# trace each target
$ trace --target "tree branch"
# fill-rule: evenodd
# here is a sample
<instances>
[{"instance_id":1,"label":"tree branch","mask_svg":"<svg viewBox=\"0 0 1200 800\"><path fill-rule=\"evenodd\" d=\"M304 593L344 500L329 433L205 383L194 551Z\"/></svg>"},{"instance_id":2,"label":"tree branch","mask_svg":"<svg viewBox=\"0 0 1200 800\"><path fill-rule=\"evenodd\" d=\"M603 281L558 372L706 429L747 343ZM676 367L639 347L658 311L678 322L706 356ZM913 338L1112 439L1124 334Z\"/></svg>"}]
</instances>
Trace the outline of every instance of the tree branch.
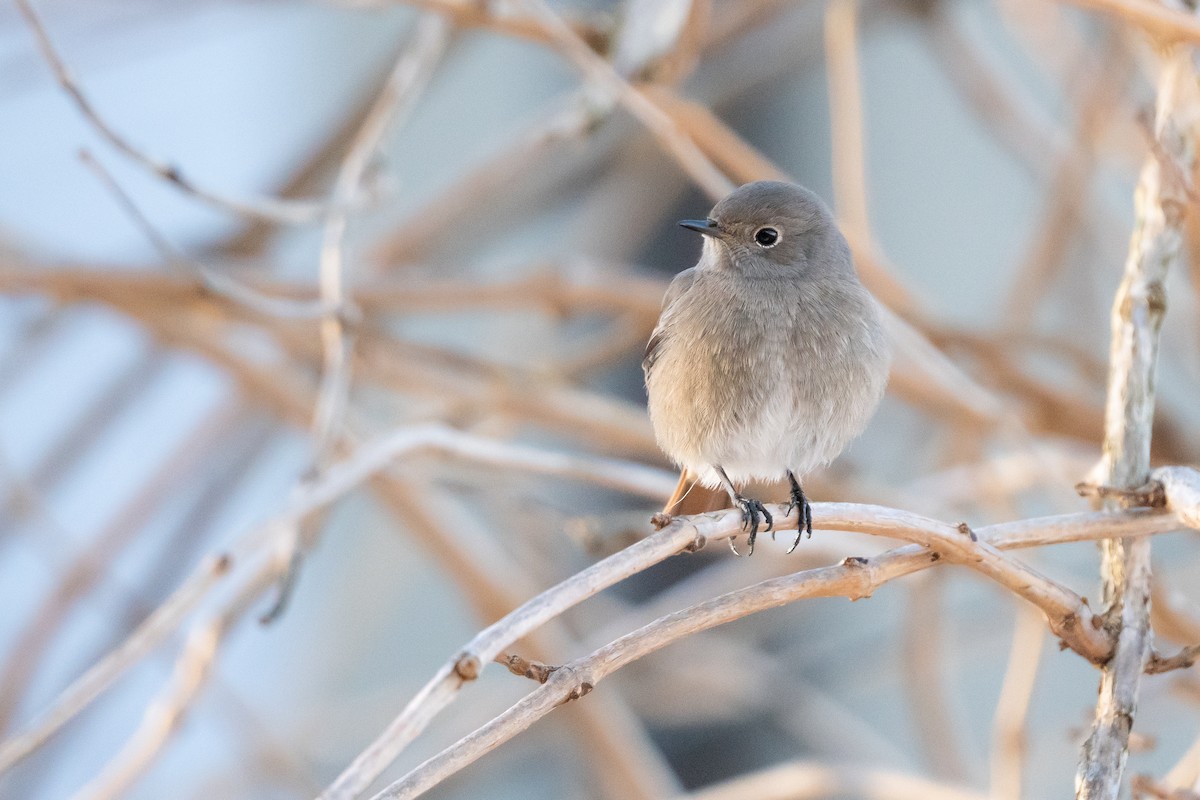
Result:
<instances>
[{"instance_id":1,"label":"tree branch","mask_svg":"<svg viewBox=\"0 0 1200 800\"><path fill-rule=\"evenodd\" d=\"M1180 178L1191 175L1196 162L1194 131L1200 115L1200 93L1190 47L1178 47L1166 54L1159 80L1154 146L1143 167L1136 193L1136 222L1123 277L1111 313L1112 337L1104 454L1098 469L1101 484L1129 491L1143 486L1149 478L1150 445L1155 403L1155 373L1160 331L1166 304L1165 278L1169 270L1177 267L1183 251L1183 224L1189 189ZM1112 631L1116 641L1111 662L1104 665L1092 731L1083 747L1076 780L1077 800L1116 800L1120 790L1141 678L1150 652L1150 541L1111 539L1102 545L1102 572L1106 627Z\"/></svg>"},{"instance_id":2,"label":"tree branch","mask_svg":"<svg viewBox=\"0 0 1200 800\"><path fill-rule=\"evenodd\" d=\"M443 708L451 704L465 683L477 678L482 668L518 639L592 595L679 552L696 549L708 542L742 534L740 512L732 510L716 514L677 518L659 532L577 574L537 596L475 636L432 677L385 730L354 761L321 796L321 800L350 800L366 789ZM815 594L867 597L878 584L942 561L943 551L997 577L1008 577L995 565L1001 549L1101 538L1114 535L1140 535L1177 529L1180 521L1172 515L1140 510L1109 514L1096 512L1022 521L980 529L977 543L957 528L907 512L878 506L820 503L813 505L814 525L823 529L842 530L920 542L894 551L886 559L850 560L844 565L805 573L794 599ZM796 517L781 506L772 509L777 530L795 529ZM773 605L760 597L729 618L735 618ZM680 630L677 636L728 622L722 611L699 628ZM547 684L561 686L560 669Z\"/></svg>"},{"instance_id":3,"label":"tree branch","mask_svg":"<svg viewBox=\"0 0 1200 800\"><path fill-rule=\"evenodd\" d=\"M44 26L28 0L16 0L17 7L33 32L43 56L51 68L57 81L95 131L115 148L149 171L185 193L213 207L238 214L290 225L311 223L319 219L326 207L321 203L313 201L282 200L275 198L236 198L203 187L184 175L178 167L148 155L111 127L99 113L76 81L53 45Z\"/></svg>"},{"instance_id":4,"label":"tree branch","mask_svg":"<svg viewBox=\"0 0 1200 800\"><path fill-rule=\"evenodd\" d=\"M496 718L428 760L375 796L372 800L410 800L518 734L563 703L584 697L607 675L679 639L755 613L806 598L843 596L854 600L869 597L883 583L943 561L936 547L945 543L947 525L906 512L879 507L842 504L814 504L814 526L920 541L869 559L847 558L843 563L770 579L667 615L556 670L545 683ZM995 551L1053 541L1074 541L1113 534L1103 526L1105 515L1092 513L1062 516L989 526L977 532L978 544ZM454 668L451 662L413 700L388 733L403 733L406 740L416 735L436 711L434 702L445 704L464 682L461 674L450 687L445 681ZM740 515L736 510L716 515L682 518L640 545L668 535L676 537L701 531L708 540L739 534ZM352 798L372 781L389 762L359 758L321 798ZM594 584L598 576L582 573L513 612L526 624L530 617L523 609L543 609L556 605L563 585L578 593L579 583ZM380 739L366 753L399 752L401 739ZM1139 513L1138 530L1158 516L1144 512L1120 512L1107 518L1134 526L1124 515ZM776 528L795 528L795 516L784 518L782 505ZM497 629L517 627L505 619L488 628L489 637L497 637Z\"/></svg>"}]
</instances>

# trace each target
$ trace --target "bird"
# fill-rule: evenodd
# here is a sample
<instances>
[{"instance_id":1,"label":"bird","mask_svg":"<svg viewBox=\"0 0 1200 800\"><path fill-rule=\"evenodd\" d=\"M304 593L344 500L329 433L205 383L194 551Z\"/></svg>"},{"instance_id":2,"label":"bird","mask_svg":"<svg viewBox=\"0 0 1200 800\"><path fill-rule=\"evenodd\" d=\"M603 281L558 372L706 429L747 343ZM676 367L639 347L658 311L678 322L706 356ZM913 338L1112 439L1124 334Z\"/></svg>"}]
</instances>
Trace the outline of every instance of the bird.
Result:
<instances>
[{"instance_id":1,"label":"bird","mask_svg":"<svg viewBox=\"0 0 1200 800\"><path fill-rule=\"evenodd\" d=\"M714 206L705 220L682 220L679 225L703 235L703 247L698 263L675 276L664 295L660 316L646 346L643 362L648 411L659 448L682 470L679 483L664 512L672 516L739 507L751 554L762 521L773 535L774 520L761 501L743 496L738 489L751 481L789 481L789 512L801 510L797 535L789 554L812 529L812 511L801 482L808 472L831 461L865 428L885 392L891 357L878 303L857 278L849 246L825 203L811 191L793 183L760 180L740 186Z\"/></svg>"}]
</instances>

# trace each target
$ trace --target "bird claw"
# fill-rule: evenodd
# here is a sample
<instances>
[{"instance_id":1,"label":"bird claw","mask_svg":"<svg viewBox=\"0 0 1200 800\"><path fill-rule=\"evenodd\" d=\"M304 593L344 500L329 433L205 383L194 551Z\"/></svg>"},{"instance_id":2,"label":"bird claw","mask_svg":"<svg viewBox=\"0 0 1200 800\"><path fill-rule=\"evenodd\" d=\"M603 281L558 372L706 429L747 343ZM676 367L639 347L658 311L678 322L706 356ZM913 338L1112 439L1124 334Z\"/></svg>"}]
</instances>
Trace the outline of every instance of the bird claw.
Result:
<instances>
[{"instance_id":1,"label":"bird claw","mask_svg":"<svg viewBox=\"0 0 1200 800\"><path fill-rule=\"evenodd\" d=\"M800 508L800 517L798 522L797 537L786 553L790 554L794 551L805 534L811 539L812 535L812 512L810 504L798 482L789 471L788 475L791 486L790 502L787 509L789 515L795 509Z\"/></svg>"},{"instance_id":2,"label":"bird claw","mask_svg":"<svg viewBox=\"0 0 1200 800\"><path fill-rule=\"evenodd\" d=\"M742 512L743 529L749 533L747 555L752 555L760 523L765 521L768 531L773 531L773 517L760 501L737 496L736 501ZM740 554L734 546L734 553ZM731 537L730 542L733 548L733 541Z\"/></svg>"}]
</instances>

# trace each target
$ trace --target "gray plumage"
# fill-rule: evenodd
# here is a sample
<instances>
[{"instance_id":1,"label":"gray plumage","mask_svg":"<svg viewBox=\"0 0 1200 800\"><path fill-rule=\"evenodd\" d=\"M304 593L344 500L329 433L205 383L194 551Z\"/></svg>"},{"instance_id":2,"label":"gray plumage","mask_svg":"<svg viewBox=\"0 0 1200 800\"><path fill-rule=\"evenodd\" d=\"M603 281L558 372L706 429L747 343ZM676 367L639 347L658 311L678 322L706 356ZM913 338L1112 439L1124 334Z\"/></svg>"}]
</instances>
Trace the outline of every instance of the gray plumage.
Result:
<instances>
[{"instance_id":1,"label":"gray plumage","mask_svg":"<svg viewBox=\"0 0 1200 800\"><path fill-rule=\"evenodd\" d=\"M865 426L884 392L890 358L876 303L856 277L848 245L823 202L809 190L783 182L756 182L737 189L714 207L707 221L680 223L706 235L699 264L678 274L669 287L643 363L651 418L659 445L672 460L711 488L724 487L745 512L747 502L722 479L721 468L733 484L803 475L835 458ZM793 483L793 501L807 504L798 485Z\"/></svg>"}]
</instances>

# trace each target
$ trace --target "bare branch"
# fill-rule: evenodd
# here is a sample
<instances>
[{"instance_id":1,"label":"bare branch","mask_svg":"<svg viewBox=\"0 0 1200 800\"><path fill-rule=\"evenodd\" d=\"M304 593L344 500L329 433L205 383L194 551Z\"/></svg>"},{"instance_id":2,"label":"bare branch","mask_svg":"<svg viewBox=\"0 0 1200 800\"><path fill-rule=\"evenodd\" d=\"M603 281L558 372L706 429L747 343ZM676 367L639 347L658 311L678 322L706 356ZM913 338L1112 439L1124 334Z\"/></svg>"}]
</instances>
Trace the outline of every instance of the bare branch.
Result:
<instances>
[{"instance_id":1,"label":"bare branch","mask_svg":"<svg viewBox=\"0 0 1200 800\"><path fill-rule=\"evenodd\" d=\"M947 543L946 525L905 512L878 507L841 504L813 504L814 526L920 541L870 559L848 559L840 565L819 568L770 579L669 614L555 671L546 683L487 724L430 759L375 796L374 800L406 800L417 796L522 731L560 705L588 694L607 675L682 638L764 610L811 597L867 598L883 583L943 561L938 549ZM374 779L387 763L382 754L396 755L402 747L458 689L467 676L455 673L450 663L415 697L404 714L322 796L322 800L353 797ZM1101 515L1072 515L991 526L977 531L978 547L993 550L1030 545L1053 532L1058 542L1114 534L1096 525ZM707 541L739 534L740 514L734 511L681 519L661 532L622 552L629 553L659 539L700 533ZM523 632L529 616L521 616L524 609L542 610L551 604L557 606L561 586L578 593L579 574L510 615L525 623L505 636L515 638ZM784 518L782 505L777 528L795 527L795 516ZM516 625L503 619L483 633L494 636L497 628ZM1114 522L1135 511L1109 516ZM586 572L598 571L606 562L601 562ZM592 574L587 576L589 586L597 579Z\"/></svg>"},{"instance_id":2,"label":"bare branch","mask_svg":"<svg viewBox=\"0 0 1200 800\"><path fill-rule=\"evenodd\" d=\"M80 152L81 159L100 179L133 221L169 265L176 267L195 278L202 287L252 312L267 317L304 320L318 319L327 313L321 301L310 302L270 296L238 281L182 253L154 226L110 172L87 149Z\"/></svg>"},{"instance_id":3,"label":"bare branch","mask_svg":"<svg viewBox=\"0 0 1200 800\"><path fill-rule=\"evenodd\" d=\"M813 504L814 526L824 529L843 530L921 542L895 551L884 561L849 560L846 565L813 571L813 581L797 591L796 599L814 591L826 596L868 597L878 583L927 567L948 555L1001 580L1029 578L1029 584L1013 589L1054 607L1066 591L1013 565L1012 571L997 566L998 548L1037 546L1056 541L1071 541L1168 531L1180 525L1175 516L1138 510L1116 514L1090 513L1023 521L981 529L975 541L955 527L902 511L876 506ZM349 800L363 791L459 692L465 683L477 678L484 666L517 640L593 594L672 555L742 533L740 513L735 510L715 514L679 518L654 535L599 562L534 598L480 633L441 668L374 742L368 746L321 796L321 800ZM777 530L795 529L796 517L781 506L772 509ZM1090 624L1080 625L1078 614L1087 612L1082 605L1069 611L1077 615L1068 626L1096 633ZM677 634L684 635L729 621L718 615L702 626ZM755 606L752 601L744 609L774 607L790 600ZM561 684L560 669L548 684ZM1051 622L1064 630L1064 617ZM1091 640L1086 633L1081 635L1085 648ZM774 600L780 596L763 589Z\"/></svg>"},{"instance_id":4,"label":"bare branch","mask_svg":"<svg viewBox=\"0 0 1200 800\"><path fill-rule=\"evenodd\" d=\"M1163 656L1152 653L1147 662L1145 669L1146 674L1159 674L1179 669L1187 669L1194 665L1200 657L1200 644L1195 644L1184 648L1173 656Z\"/></svg>"},{"instance_id":5,"label":"bare branch","mask_svg":"<svg viewBox=\"0 0 1200 800\"><path fill-rule=\"evenodd\" d=\"M1020 800L1024 795L1022 788L1023 769L1028 746L1026 730L1028 713L1041 657L1044 650L1045 630L1040 616L1026 605L1016 608L1012 645L1008 664L996 709L993 725L993 744L991 766L991 800Z\"/></svg>"},{"instance_id":6,"label":"bare branch","mask_svg":"<svg viewBox=\"0 0 1200 800\"><path fill-rule=\"evenodd\" d=\"M676 800L821 800L835 796L851 796L868 800L984 800L984 796L967 788L929 780L917 776L860 765L832 765L815 762L798 761L784 764L735 778L680 797Z\"/></svg>"},{"instance_id":7,"label":"bare branch","mask_svg":"<svg viewBox=\"0 0 1200 800\"><path fill-rule=\"evenodd\" d=\"M100 660L58 696L49 708L39 716L27 730L0 743L0 775L40 747L64 725L108 690L125 671L159 646L206 597L212 586L229 572L234 562L227 555L205 560L182 585L119 646Z\"/></svg>"},{"instance_id":8,"label":"bare branch","mask_svg":"<svg viewBox=\"0 0 1200 800\"><path fill-rule=\"evenodd\" d=\"M733 183L713 164L687 135L651 100L641 91L618 74L611 64L599 56L542 0L518 0L520 4L541 21L560 49L584 74L589 81L609 92L637 118L685 171L694 182L715 201L734 189Z\"/></svg>"},{"instance_id":9,"label":"bare branch","mask_svg":"<svg viewBox=\"0 0 1200 800\"><path fill-rule=\"evenodd\" d=\"M465 434L440 425L404 427L380 439L358 447L350 457L324 471L318 480L306 485L276 517L244 534L226 556L205 560L189 578L119 646L61 693L51 706L25 731L0 744L0 775L38 748L71 719L106 691L127 669L158 647L205 598L213 584L249 555L276 544L274 540L403 456L417 452L438 452L483 463L546 474L594 480L601 485L658 498L670 493L677 481L676 476L636 464L607 459L553 453L520 444L500 442ZM278 567L277 561L261 561L255 575Z\"/></svg>"},{"instance_id":10,"label":"bare branch","mask_svg":"<svg viewBox=\"0 0 1200 800\"><path fill-rule=\"evenodd\" d=\"M1137 489L1149 479L1150 446L1155 402L1155 373L1160 331L1166 305L1165 275L1178 268L1183 249L1183 223L1188 197L1180 176L1191 176L1196 163L1195 128L1200 115L1200 95L1190 47L1177 47L1166 55L1159 78L1155 136L1158 143L1144 163L1135 198L1137 219L1122 280L1111 313L1112 337L1104 455L1098 470L1100 483L1122 489ZM1083 748L1076 783L1078 800L1117 800L1142 676L1150 650L1150 541L1110 540L1103 545L1102 569L1105 621L1117 640L1112 660L1104 666L1092 730Z\"/></svg>"},{"instance_id":11,"label":"bare branch","mask_svg":"<svg viewBox=\"0 0 1200 800\"><path fill-rule=\"evenodd\" d=\"M1200 42L1200 23L1194 17L1166 6L1144 0L1059 0L1075 5L1105 13L1118 19L1143 28L1146 32L1160 39L1162 43L1170 43L1179 41L1192 42Z\"/></svg>"},{"instance_id":12,"label":"bare branch","mask_svg":"<svg viewBox=\"0 0 1200 800\"><path fill-rule=\"evenodd\" d=\"M17 7L35 35L43 56L53 71L57 81L95 131L115 148L146 169L187 194L218 209L288 225L304 224L316 221L325 210L323 204L317 202L280 200L275 198L236 198L202 187L184 175L178 167L150 156L130 143L128 139L116 132L98 112L73 77L51 41L41 21L28 0L16 0Z\"/></svg>"},{"instance_id":13,"label":"bare branch","mask_svg":"<svg viewBox=\"0 0 1200 800\"><path fill-rule=\"evenodd\" d=\"M180 725L185 715L210 677L222 642L229 630L270 581L271 574L264 574L255 582L247 584L219 615L191 629L178 659L170 682L147 708L139 727L103 771L73 796L75 800L112 800L122 796L150 766Z\"/></svg>"},{"instance_id":14,"label":"bare branch","mask_svg":"<svg viewBox=\"0 0 1200 800\"><path fill-rule=\"evenodd\" d=\"M348 225L348 206L358 193L369 163L394 120L405 116L411 111L441 60L449 41L451 29L445 17L429 13L418 20L410 43L404 48L380 94L364 119L343 160L335 181L330 209L325 218L319 266L319 283L321 303L326 312L321 321L320 329L323 351L323 370L313 417L315 446L314 465L319 471L332 454L336 427L347 399L350 383L349 351L353 340L347 336L345 312L348 300L345 288L344 263L345 236Z\"/></svg>"},{"instance_id":15,"label":"bare branch","mask_svg":"<svg viewBox=\"0 0 1200 800\"><path fill-rule=\"evenodd\" d=\"M827 5L825 17L825 42L831 127L830 136L832 152L834 191L836 206L842 225L858 240L870 247L872 240L868 209L868 191L866 174L863 108L858 52L858 0L834 0Z\"/></svg>"}]
</instances>

